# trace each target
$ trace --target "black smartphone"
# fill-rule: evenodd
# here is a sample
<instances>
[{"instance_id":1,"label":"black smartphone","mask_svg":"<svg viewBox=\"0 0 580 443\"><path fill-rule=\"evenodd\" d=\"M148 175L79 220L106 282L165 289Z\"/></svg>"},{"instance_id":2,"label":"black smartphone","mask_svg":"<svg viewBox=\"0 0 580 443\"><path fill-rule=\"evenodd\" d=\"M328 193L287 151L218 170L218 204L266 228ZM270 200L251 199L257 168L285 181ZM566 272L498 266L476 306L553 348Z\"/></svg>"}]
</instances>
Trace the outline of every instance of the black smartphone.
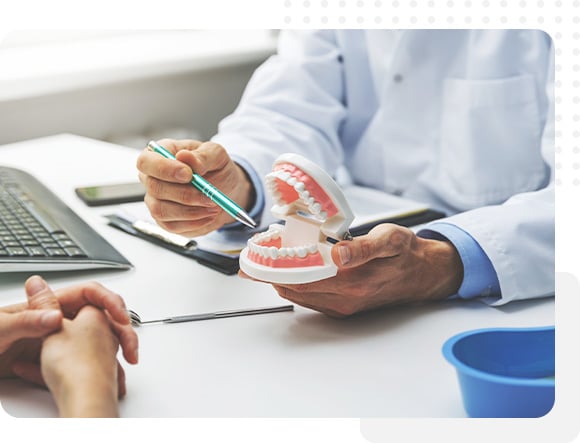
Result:
<instances>
[{"instance_id":1,"label":"black smartphone","mask_svg":"<svg viewBox=\"0 0 580 443\"><path fill-rule=\"evenodd\" d=\"M100 206L124 203L142 201L146 192L145 187L139 182L132 182L130 183L123 183L103 185L79 187L75 189L76 194L89 206Z\"/></svg>"}]
</instances>

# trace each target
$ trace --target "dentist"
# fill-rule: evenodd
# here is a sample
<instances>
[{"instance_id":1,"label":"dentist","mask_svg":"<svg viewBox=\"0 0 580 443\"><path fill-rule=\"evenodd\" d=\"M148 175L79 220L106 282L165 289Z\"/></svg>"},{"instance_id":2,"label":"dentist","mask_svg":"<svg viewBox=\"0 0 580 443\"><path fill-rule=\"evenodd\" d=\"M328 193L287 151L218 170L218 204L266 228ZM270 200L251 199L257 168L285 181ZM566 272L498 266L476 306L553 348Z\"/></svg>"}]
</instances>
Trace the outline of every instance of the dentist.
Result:
<instances>
[{"instance_id":1,"label":"dentist","mask_svg":"<svg viewBox=\"0 0 580 443\"><path fill-rule=\"evenodd\" d=\"M160 142L176 154L177 162L144 151L138 159L140 178L147 188L146 203L161 227L188 235L201 235L217 229L242 229L188 184L193 169L235 200L265 227L274 220L269 219L270 197L264 193L262 180L279 154L286 152L300 153L332 173L345 166L354 183L426 203L449 216L425 226L417 233L392 224L379 225L368 234L333 246L332 256L340 271L335 277L315 283L274 286L281 296L294 302L337 317L389 305L454 297L479 298L494 306L520 299L554 295L554 50L550 36L538 30L325 30L281 32L277 54L265 62L253 75L235 112L220 123L219 130L210 142L165 140Z\"/></svg>"}]
</instances>

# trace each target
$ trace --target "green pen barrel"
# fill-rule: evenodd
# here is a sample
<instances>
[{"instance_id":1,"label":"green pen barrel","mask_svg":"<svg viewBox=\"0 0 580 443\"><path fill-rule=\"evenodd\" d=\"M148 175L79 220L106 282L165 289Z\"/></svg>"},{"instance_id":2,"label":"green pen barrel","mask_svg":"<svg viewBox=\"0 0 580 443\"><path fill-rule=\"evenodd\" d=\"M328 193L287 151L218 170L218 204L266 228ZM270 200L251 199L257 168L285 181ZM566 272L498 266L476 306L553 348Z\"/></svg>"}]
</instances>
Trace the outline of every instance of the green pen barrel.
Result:
<instances>
[{"instance_id":1,"label":"green pen barrel","mask_svg":"<svg viewBox=\"0 0 580 443\"><path fill-rule=\"evenodd\" d=\"M199 175L194 173L191 183L204 195L214 202L235 219L242 210L235 202L222 193L215 187L204 179Z\"/></svg>"}]
</instances>

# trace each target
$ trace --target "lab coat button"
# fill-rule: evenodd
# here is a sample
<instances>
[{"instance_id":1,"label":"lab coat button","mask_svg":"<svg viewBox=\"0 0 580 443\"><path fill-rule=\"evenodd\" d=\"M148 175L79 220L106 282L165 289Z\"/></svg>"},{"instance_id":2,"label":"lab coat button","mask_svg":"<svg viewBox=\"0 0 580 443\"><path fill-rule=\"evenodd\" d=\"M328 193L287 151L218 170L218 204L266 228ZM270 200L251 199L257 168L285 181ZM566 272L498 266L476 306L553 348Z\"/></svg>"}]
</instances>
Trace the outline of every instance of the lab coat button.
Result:
<instances>
[{"instance_id":1,"label":"lab coat button","mask_svg":"<svg viewBox=\"0 0 580 443\"><path fill-rule=\"evenodd\" d=\"M396 83L401 83L403 80L403 76L400 74L395 74L393 77L393 81Z\"/></svg>"}]
</instances>

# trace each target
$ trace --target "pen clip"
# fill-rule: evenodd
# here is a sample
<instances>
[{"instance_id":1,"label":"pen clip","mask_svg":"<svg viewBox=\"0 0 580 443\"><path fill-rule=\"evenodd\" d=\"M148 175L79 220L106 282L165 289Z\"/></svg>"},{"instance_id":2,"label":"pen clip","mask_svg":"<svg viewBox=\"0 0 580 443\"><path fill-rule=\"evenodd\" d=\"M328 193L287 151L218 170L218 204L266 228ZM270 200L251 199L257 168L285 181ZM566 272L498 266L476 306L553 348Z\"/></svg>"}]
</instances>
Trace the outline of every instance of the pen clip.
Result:
<instances>
[{"instance_id":1,"label":"pen clip","mask_svg":"<svg viewBox=\"0 0 580 443\"><path fill-rule=\"evenodd\" d=\"M353 237L351 233L348 230L343 234L342 239L342 240L351 241L353 240Z\"/></svg>"}]
</instances>

